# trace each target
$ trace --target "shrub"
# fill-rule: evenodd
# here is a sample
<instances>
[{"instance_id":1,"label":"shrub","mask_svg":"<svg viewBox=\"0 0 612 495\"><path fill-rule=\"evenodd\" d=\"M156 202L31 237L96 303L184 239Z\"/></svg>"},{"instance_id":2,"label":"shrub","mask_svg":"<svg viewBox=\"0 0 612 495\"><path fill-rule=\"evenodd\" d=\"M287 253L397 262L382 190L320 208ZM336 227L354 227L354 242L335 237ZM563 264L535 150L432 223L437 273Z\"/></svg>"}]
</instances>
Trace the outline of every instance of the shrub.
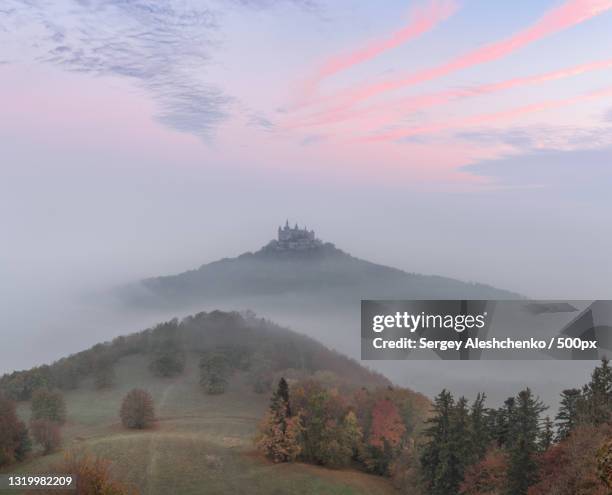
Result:
<instances>
[{"instance_id":1,"label":"shrub","mask_svg":"<svg viewBox=\"0 0 612 495\"><path fill-rule=\"evenodd\" d=\"M49 454L56 450L61 445L61 438L60 425L56 422L45 419L39 419L30 421L30 428L35 442L42 447L44 454Z\"/></svg>"},{"instance_id":2,"label":"shrub","mask_svg":"<svg viewBox=\"0 0 612 495\"><path fill-rule=\"evenodd\" d=\"M33 393L31 406L32 420L46 419L57 423L62 424L65 422L66 414L66 408L63 396L60 391L51 391L44 389L38 389Z\"/></svg>"},{"instance_id":3,"label":"shrub","mask_svg":"<svg viewBox=\"0 0 612 495\"><path fill-rule=\"evenodd\" d=\"M8 399L0 395L0 466L16 461L23 460L31 448L31 445L27 430L23 422L20 421L17 416L14 403Z\"/></svg>"},{"instance_id":4,"label":"shrub","mask_svg":"<svg viewBox=\"0 0 612 495\"><path fill-rule=\"evenodd\" d=\"M154 406L152 397L147 391L140 389L133 389L124 396L120 410L120 417L123 425L128 428L135 429L143 429L149 427L155 419L154 412Z\"/></svg>"},{"instance_id":5,"label":"shrub","mask_svg":"<svg viewBox=\"0 0 612 495\"><path fill-rule=\"evenodd\" d=\"M64 491L58 492L57 489L38 489L28 492L32 495L56 495L59 493L70 493L74 495L137 495L138 491L134 488L127 485L115 479L112 475L110 461L90 454L71 451L66 454L61 462L52 466L50 471L53 473L64 474L68 473L76 479L76 490Z\"/></svg>"}]
</instances>

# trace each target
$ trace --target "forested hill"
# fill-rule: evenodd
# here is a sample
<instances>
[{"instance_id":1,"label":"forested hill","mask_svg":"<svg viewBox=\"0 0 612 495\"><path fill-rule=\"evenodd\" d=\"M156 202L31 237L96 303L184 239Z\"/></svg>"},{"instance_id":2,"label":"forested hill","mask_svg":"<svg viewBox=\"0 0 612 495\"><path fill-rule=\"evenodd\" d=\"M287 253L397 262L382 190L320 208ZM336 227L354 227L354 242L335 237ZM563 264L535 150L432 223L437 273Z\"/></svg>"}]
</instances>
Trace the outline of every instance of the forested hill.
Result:
<instances>
[{"instance_id":1,"label":"forested hill","mask_svg":"<svg viewBox=\"0 0 612 495\"><path fill-rule=\"evenodd\" d=\"M125 336L118 337L110 342L98 344L89 349L62 359L50 365L44 365L25 371L14 372L0 377L0 393L14 400L28 400L35 389L42 388L56 388L67 390L78 388L83 380L92 380L102 389L113 379L113 369L118 362L131 355L141 355L145 357L152 374L169 377L181 373L187 355L222 355L223 366L228 367L228 373L233 370L247 372L247 378L256 392L266 392L281 375L297 379L316 376L324 381L335 382L339 385L372 386L387 386L391 383L383 376L361 366L358 362L329 349L309 337L296 333L250 313L243 313L214 311L209 313L202 312L179 321L175 319L152 328Z\"/></svg>"},{"instance_id":2,"label":"forested hill","mask_svg":"<svg viewBox=\"0 0 612 495\"><path fill-rule=\"evenodd\" d=\"M319 304L333 304L356 301L367 298L378 299L454 298L481 299L513 299L521 297L514 293L477 283L468 283L445 277L415 274L356 258L328 243L306 250L278 250L273 241L259 251L246 253L234 258L227 258L203 265L197 269L173 275L150 278L117 291L122 301L129 304L159 307L185 307L211 300L226 300L234 298L275 298L298 296L301 301L312 300Z\"/></svg>"},{"instance_id":3,"label":"forested hill","mask_svg":"<svg viewBox=\"0 0 612 495\"><path fill-rule=\"evenodd\" d=\"M0 473L78 473L79 481L95 475L108 484L120 483L126 490L112 489L103 493L160 495L169 493L200 494L204 485L208 493L235 493L308 495L314 493L357 495L398 493L394 481L379 468L378 460L391 461L385 450L375 450L377 439L388 430L396 442L414 442L432 405L423 395L391 385L386 378L308 338L252 314L214 311L164 323L96 346L50 364L0 377L0 408L5 434L0 436ZM288 384L295 393L293 404L303 412L304 428L310 428L309 440L298 463L277 463L267 460L255 438L262 434L261 427L280 383ZM371 442L367 464L353 464L353 445L344 441L354 434ZM383 420L389 408L395 413L391 430ZM319 465L343 467L340 471L323 470ZM273 445L274 453L282 452L282 443ZM311 427L316 424L320 426L316 435Z\"/></svg>"}]
</instances>

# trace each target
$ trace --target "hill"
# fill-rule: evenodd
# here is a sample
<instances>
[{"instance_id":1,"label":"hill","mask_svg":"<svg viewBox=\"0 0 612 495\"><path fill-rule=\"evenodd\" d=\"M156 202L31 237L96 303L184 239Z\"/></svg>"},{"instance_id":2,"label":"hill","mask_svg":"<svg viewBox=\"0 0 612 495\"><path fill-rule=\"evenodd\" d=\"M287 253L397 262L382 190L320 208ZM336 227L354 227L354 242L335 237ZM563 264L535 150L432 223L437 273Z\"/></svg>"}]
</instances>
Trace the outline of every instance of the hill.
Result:
<instances>
[{"instance_id":1,"label":"hill","mask_svg":"<svg viewBox=\"0 0 612 495\"><path fill-rule=\"evenodd\" d=\"M453 298L474 299L516 299L520 295L482 284L468 283L445 277L414 274L354 257L329 243L318 242L296 248L291 245L285 246L274 240L256 252L248 252L234 258L227 258L203 265L197 269L173 275L150 278L123 288L118 293L122 301L133 306L184 308L212 300L217 301L259 299L272 299L278 303L287 301L296 296L300 304L312 304L318 308L344 304L368 298L377 299L416 299L420 298L437 299Z\"/></svg>"},{"instance_id":2,"label":"hill","mask_svg":"<svg viewBox=\"0 0 612 495\"><path fill-rule=\"evenodd\" d=\"M327 349L313 340L254 316L216 311L162 324L147 330L115 339L49 365L4 376L0 380L0 391L18 401L18 412L24 420L29 419L29 398L36 387L61 388L67 401L67 422L63 429L63 450L78 448L93 452L114 462L113 468L117 476L134 484L145 494L181 493L186 494L207 492L213 494L238 493L337 494L396 493L390 483L385 479L353 470L331 470L303 464L274 465L254 451L253 440L257 426L269 404L271 386L277 377L284 376L292 380L314 379L334 389L387 388L390 384L387 379L362 367L356 362ZM125 430L120 424L118 412L122 397L133 387L144 388L152 394L156 409L157 421L153 429L142 431ZM224 352L234 367L224 394L205 394L200 383L199 362L209 352ZM23 463L2 468L0 472L25 473L43 472L62 457L62 451L48 456L37 455ZM178 355L183 367L180 371L167 373L171 367L159 368L160 357ZM429 403L422 395L410 393L419 418L426 413ZM111 366L113 379L102 384L98 382L99 368Z\"/></svg>"}]
</instances>

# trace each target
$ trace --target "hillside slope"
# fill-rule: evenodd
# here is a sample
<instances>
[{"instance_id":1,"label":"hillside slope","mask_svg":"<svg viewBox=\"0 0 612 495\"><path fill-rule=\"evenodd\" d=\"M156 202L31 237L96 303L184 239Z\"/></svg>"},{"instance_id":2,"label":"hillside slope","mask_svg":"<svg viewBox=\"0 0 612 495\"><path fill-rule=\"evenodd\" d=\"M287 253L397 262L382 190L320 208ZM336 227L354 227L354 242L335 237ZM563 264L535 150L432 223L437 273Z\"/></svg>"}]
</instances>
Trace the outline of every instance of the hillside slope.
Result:
<instances>
[{"instance_id":1,"label":"hillside slope","mask_svg":"<svg viewBox=\"0 0 612 495\"><path fill-rule=\"evenodd\" d=\"M356 258L328 243L306 250L280 250L275 248L274 240L268 245L253 253L249 252L234 258L227 258L204 265L197 269L173 275L150 278L121 289L118 293L122 301L130 305L179 308L210 301L252 298L271 299L280 302L296 296L303 303L313 303L319 307L353 302L362 299L416 299L421 298L438 299L453 298L476 299L516 299L519 295L482 284L468 283L449 278L408 273L401 270Z\"/></svg>"},{"instance_id":2,"label":"hillside slope","mask_svg":"<svg viewBox=\"0 0 612 495\"><path fill-rule=\"evenodd\" d=\"M246 382L244 373L233 378L226 394L216 396L203 394L198 387L197 360L188 358L185 373L178 378L168 379L153 378L148 371L146 357L131 356L121 360L116 367L117 385L107 390L95 391L89 380L83 382L79 389L65 393L69 420L63 429L64 451L70 448L86 449L114 462L113 468L118 477L137 486L142 494L217 494L240 493L267 494L334 494L343 495L376 493L388 494L396 493L386 480L350 470L337 472L306 465L273 465L254 452L252 440L258 423L268 404L269 395L255 394ZM133 387L144 388L151 392L155 402L158 420L153 430L129 431L120 426L118 412L122 396ZM37 457L28 462L0 470L13 473L40 473L61 459L63 451L49 456ZM29 402L22 402L18 410L24 419L29 418Z\"/></svg>"},{"instance_id":3,"label":"hillside slope","mask_svg":"<svg viewBox=\"0 0 612 495\"><path fill-rule=\"evenodd\" d=\"M255 452L253 441L258 423L269 405L271 385L278 376L285 376L291 380L314 379L333 388L389 387L387 379L362 367L356 362L327 349L313 340L255 317L217 311L170 322L96 346L50 365L6 375L0 379L0 389L4 394L20 400L18 410L24 421L30 417L29 397L34 387L63 388L68 412L62 451L48 456L36 455L27 462L2 468L0 472L27 473L44 472L61 458L64 450L75 448L90 451L113 461L116 475L138 487L143 494L215 494L238 493L269 494L396 494L388 480L353 470L331 470L303 464L274 465ZM214 349L237 350L248 359L232 373L225 394L207 395L200 384L199 358ZM134 387L147 389L154 398L157 420L154 428L142 431L127 430L121 426L118 415L122 397ZM159 377L153 372L151 364L161 352L176 345L184 359L184 370L173 377ZM112 384L98 390L95 382L96 368L101 362L112 363L114 378ZM253 378L263 361L267 375L273 379L268 389L262 390L254 386ZM414 393L415 410L424 415L430 405L426 398Z\"/></svg>"}]
</instances>

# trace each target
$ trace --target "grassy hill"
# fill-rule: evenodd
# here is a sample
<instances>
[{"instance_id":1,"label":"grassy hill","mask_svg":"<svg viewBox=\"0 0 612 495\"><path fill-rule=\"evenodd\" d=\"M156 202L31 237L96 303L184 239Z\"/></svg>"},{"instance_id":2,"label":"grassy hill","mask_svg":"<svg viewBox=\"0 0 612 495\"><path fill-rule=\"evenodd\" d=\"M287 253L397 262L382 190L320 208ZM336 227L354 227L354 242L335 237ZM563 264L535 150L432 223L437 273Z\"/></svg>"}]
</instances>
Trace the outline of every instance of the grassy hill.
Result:
<instances>
[{"instance_id":1,"label":"grassy hill","mask_svg":"<svg viewBox=\"0 0 612 495\"><path fill-rule=\"evenodd\" d=\"M237 341L260 350L274 343L287 347L293 344L305 366L301 371L295 368L274 371L278 375L304 374L333 380L340 386L387 386L388 382L384 377L370 372L357 363L324 348L313 340L269 324L257 328L263 320L243 318L235 314L202 314L175 325L186 339L200 338L203 347L197 349L192 342L185 355L185 368L181 374L172 378L157 377L151 371L152 344L168 326L162 326L115 340L68 358L59 364L65 368L66 362L85 363L87 359L115 349L114 386L96 391L93 374L83 371L76 389L63 391L67 407L67 421L63 429L63 450L48 456L36 455L26 462L2 468L0 472L21 473L44 473L49 466L59 461L67 449L84 449L111 460L117 477L134 484L145 494L219 494L238 493L261 494L387 494L396 493L388 480L351 469L335 470L304 464L272 464L255 451L253 441L257 426L269 404L270 393L258 393L253 389L251 372L238 370L232 375L225 393L220 395L206 395L199 383L199 352L210 345ZM124 429L118 416L121 400L127 391L135 387L144 388L153 395L157 420L153 428L141 431ZM28 400L18 402L18 413L26 422L31 414ZM0 384L6 391L9 383L20 374L2 377ZM134 353L134 342L145 347ZM55 364L45 370L52 377ZM259 337L249 342L249 334ZM423 400L422 396L414 394L416 399Z\"/></svg>"}]
</instances>

